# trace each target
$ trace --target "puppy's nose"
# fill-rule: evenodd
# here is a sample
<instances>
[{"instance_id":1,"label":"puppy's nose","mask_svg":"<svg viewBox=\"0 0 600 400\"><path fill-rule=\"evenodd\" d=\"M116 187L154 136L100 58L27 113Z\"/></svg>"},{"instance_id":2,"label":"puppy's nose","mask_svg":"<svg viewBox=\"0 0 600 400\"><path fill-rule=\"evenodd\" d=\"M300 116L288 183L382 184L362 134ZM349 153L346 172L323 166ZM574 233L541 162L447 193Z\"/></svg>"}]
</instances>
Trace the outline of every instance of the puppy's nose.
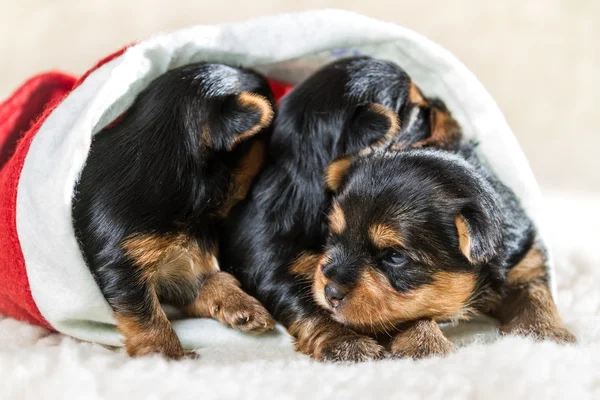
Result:
<instances>
[{"instance_id":1,"label":"puppy's nose","mask_svg":"<svg viewBox=\"0 0 600 400\"><path fill-rule=\"evenodd\" d=\"M327 300L334 309L345 296L347 292L343 290L343 289L335 285L331 284L327 284L324 289L324 293Z\"/></svg>"}]
</instances>

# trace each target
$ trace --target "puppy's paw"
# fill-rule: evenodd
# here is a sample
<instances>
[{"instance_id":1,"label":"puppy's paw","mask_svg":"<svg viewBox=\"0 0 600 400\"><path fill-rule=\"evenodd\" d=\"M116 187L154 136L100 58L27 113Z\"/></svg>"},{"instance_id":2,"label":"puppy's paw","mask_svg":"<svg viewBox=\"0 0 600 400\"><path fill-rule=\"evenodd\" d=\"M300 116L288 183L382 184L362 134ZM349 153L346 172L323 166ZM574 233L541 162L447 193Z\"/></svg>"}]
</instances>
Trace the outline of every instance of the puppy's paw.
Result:
<instances>
[{"instance_id":1,"label":"puppy's paw","mask_svg":"<svg viewBox=\"0 0 600 400\"><path fill-rule=\"evenodd\" d=\"M240 284L231 274L220 272L208 278L196 300L185 308L185 312L192 317L207 317L215 319L225 325L249 333L258 334L274 329L275 322L267 310L253 297L249 295L240 288Z\"/></svg>"},{"instance_id":2,"label":"puppy's paw","mask_svg":"<svg viewBox=\"0 0 600 400\"><path fill-rule=\"evenodd\" d=\"M187 355L179 343L169 342L144 341L136 340L136 338L132 338L131 340L126 340L124 341L127 353L132 357L142 357L154 354L159 354L166 358L173 360L179 360L187 356Z\"/></svg>"},{"instance_id":3,"label":"puppy's paw","mask_svg":"<svg viewBox=\"0 0 600 400\"><path fill-rule=\"evenodd\" d=\"M184 351L184 355L183 358L186 359L192 360L196 360L200 358L200 355L193 351Z\"/></svg>"},{"instance_id":4,"label":"puppy's paw","mask_svg":"<svg viewBox=\"0 0 600 400\"><path fill-rule=\"evenodd\" d=\"M446 356L455 351L455 345L449 340L444 335L435 321L431 320L421 320L407 323L403 326L401 331L394 337L390 343L390 351L393 357L419 359L437 356Z\"/></svg>"},{"instance_id":5,"label":"puppy's paw","mask_svg":"<svg viewBox=\"0 0 600 400\"><path fill-rule=\"evenodd\" d=\"M238 293L233 294L225 301L215 304L215 309L214 313L220 322L235 329L248 333L257 334L272 330L275 326L275 322L267 310L254 298L240 290Z\"/></svg>"},{"instance_id":6,"label":"puppy's paw","mask_svg":"<svg viewBox=\"0 0 600 400\"><path fill-rule=\"evenodd\" d=\"M403 340L394 340L390 348L391 355L395 358L405 358L420 359L438 356L440 357L444 357L454 352L456 348L452 342L443 336L434 336L418 342L414 342Z\"/></svg>"},{"instance_id":7,"label":"puppy's paw","mask_svg":"<svg viewBox=\"0 0 600 400\"><path fill-rule=\"evenodd\" d=\"M128 355L134 357L141 357L153 354L160 354L169 359L178 360L184 357L185 353L177 336L166 316L162 313L157 312L155 315L147 317L148 321L153 319L154 323L144 322L139 322L144 320L144 316L127 317L116 314L115 317L117 324L117 328L123 336L123 342Z\"/></svg>"},{"instance_id":8,"label":"puppy's paw","mask_svg":"<svg viewBox=\"0 0 600 400\"><path fill-rule=\"evenodd\" d=\"M501 326L500 331L504 334L516 335L532 337L536 340L542 341L549 340L562 344L571 344L576 343L576 337L565 328L561 326L543 325L533 325L525 326L516 324L518 325L509 325Z\"/></svg>"},{"instance_id":9,"label":"puppy's paw","mask_svg":"<svg viewBox=\"0 0 600 400\"><path fill-rule=\"evenodd\" d=\"M380 359L385 355L385 348L378 344L378 342L372 338L357 334L334 337L326 340L317 347L315 352L311 355L313 359L321 361L340 362L362 362Z\"/></svg>"}]
</instances>

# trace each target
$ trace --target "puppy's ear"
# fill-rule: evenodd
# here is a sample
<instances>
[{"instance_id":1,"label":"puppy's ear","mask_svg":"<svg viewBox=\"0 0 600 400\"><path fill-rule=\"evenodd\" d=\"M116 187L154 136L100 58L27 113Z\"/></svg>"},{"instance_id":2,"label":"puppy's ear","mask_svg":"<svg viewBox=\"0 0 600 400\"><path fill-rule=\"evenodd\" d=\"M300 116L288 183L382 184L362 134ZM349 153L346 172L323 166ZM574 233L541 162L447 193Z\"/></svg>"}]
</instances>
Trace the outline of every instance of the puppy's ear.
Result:
<instances>
[{"instance_id":1,"label":"puppy's ear","mask_svg":"<svg viewBox=\"0 0 600 400\"><path fill-rule=\"evenodd\" d=\"M474 265L485 264L498 255L502 248L502 243L503 237L501 220L493 215L494 211L468 207L455 217L455 223L458 235L459 248L462 253L469 262Z\"/></svg>"},{"instance_id":2,"label":"puppy's ear","mask_svg":"<svg viewBox=\"0 0 600 400\"><path fill-rule=\"evenodd\" d=\"M369 103L357 106L345 126L340 141L339 153L345 154L329 164L325 171L325 185L330 191L337 192L345 180L346 173L355 157L367 154L375 148L382 147L390 143L393 138L400 132L400 126L397 114L392 110L378 103Z\"/></svg>"},{"instance_id":3,"label":"puppy's ear","mask_svg":"<svg viewBox=\"0 0 600 400\"><path fill-rule=\"evenodd\" d=\"M242 92L239 94L228 95L217 101L213 105L206 128L203 130L202 138L207 145L216 150L232 150L236 145L253 136L270 125L273 118L274 112L272 103L263 96L249 92Z\"/></svg>"},{"instance_id":4,"label":"puppy's ear","mask_svg":"<svg viewBox=\"0 0 600 400\"><path fill-rule=\"evenodd\" d=\"M458 147L462 136L462 131L458 122L454 119L444 103L438 99L431 99L429 103L429 124L423 126L428 126L430 130L427 137L409 146L418 148L433 146L433 147L453 150Z\"/></svg>"},{"instance_id":5,"label":"puppy's ear","mask_svg":"<svg viewBox=\"0 0 600 400\"><path fill-rule=\"evenodd\" d=\"M449 149L456 147L462 136L462 132L458 123L451 115L444 104L443 107L435 106L442 102L433 100L433 105L430 116L431 138L432 144Z\"/></svg>"},{"instance_id":6,"label":"puppy's ear","mask_svg":"<svg viewBox=\"0 0 600 400\"><path fill-rule=\"evenodd\" d=\"M417 106L427 106L428 103L426 98L423 94L419 87L413 82L411 82L410 85L409 92L409 96L408 100L413 104Z\"/></svg>"},{"instance_id":7,"label":"puppy's ear","mask_svg":"<svg viewBox=\"0 0 600 400\"><path fill-rule=\"evenodd\" d=\"M341 147L339 149L341 154L357 154L373 148L385 146L400 132L400 126L398 116L393 110L377 103L368 103L370 104L359 105L355 110L353 114L347 122L340 140Z\"/></svg>"},{"instance_id":8,"label":"puppy's ear","mask_svg":"<svg viewBox=\"0 0 600 400\"><path fill-rule=\"evenodd\" d=\"M344 156L335 160L329 164L326 168L325 173L325 184L327 188L333 192L337 192L344 182L345 181L346 173L350 166L353 160L353 156Z\"/></svg>"}]
</instances>

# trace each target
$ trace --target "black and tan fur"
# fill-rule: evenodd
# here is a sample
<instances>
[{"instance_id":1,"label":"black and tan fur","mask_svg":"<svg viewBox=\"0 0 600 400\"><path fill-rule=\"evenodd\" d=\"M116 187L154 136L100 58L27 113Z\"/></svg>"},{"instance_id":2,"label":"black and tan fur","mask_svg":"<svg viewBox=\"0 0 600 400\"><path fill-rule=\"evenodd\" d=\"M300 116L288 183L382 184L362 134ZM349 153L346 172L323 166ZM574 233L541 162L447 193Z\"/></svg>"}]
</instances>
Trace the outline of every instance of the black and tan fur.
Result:
<instances>
[{"instance_id":1,"label":"black and tan fur","mask_svg":"<svg viewBox=\"0 0 600 400\"><path fill-rule=\"evenodd\" d=\"M515 195L476 157L474 144L464 142L453 152L436 149L388 151L333 163L327 172L336 174L336 195L329 215L330 233L313 280L313 294L317 302L337 321L358 331L375 335L386 333L393 336L389 349L397 356L421 357L447 354L453 347L434 322L467 319L478 313L498 317L503 333L530 335L538 339L550 339L560 342L572 342L576 339L563 325L549 289L547 257L534 225L520 205Z\"/></svg>"},{"instance_id":2,"label":"black and tan fur","mask_svg":"<svg viewBox=\"0 0 600 400\"><path fill-rule=\"evenodd\" d=\"M247 199L234 208L224 230L219 261L223 268L239 278L244 289L258 298L296 340L296 350L319 360L360 361L379 358L386 352L373 338L360 333L331 318L328 312L318 306L311 294L312 278L318 265L323 262L320 256L328 233L327 215L331 206L331 193L325 186L323 173L327 165L334 160L347 158L350 162L354 156L373 154L391 146L402 148L413 145L428 147L433 130L437 132L440 146L453 149L457 141L454 131L447 130L451 117L441 103L425 98L403 70L394 64L366 57L341 59L324 67L296 87L282 99L268 149L268 165L256 180ZM326 180L331 187L341 184L344 177L331 173ZM331 229L343 230L345 222L332 217Z\"/></svg>"},{"instance_id":3,"label":"black and tan fur","mask_svg":"<svg viewBox=\"0 0 600 400\"><path fill-rule=\"evenodd\" d=\"M78 183L73 204L73 224L83 255L96 281L114 313L115 321L130 355L138 356L156 352L175 359L184 357L184 351L160 303L170 303L181 308L190 316L214 318L231 327L257 333L273 328L274 323L269 314L257 301L241 290L239 282L229 274L220 271L218 263L218 226L235 204L246 196L253 178L263 166L266 156L266 145L274 112L272 94L265 79L252 71L218 64L198 63L171 70L154 80L137 97L124 116L94 137L89 156Z\"/></svg>"}]
</instances>

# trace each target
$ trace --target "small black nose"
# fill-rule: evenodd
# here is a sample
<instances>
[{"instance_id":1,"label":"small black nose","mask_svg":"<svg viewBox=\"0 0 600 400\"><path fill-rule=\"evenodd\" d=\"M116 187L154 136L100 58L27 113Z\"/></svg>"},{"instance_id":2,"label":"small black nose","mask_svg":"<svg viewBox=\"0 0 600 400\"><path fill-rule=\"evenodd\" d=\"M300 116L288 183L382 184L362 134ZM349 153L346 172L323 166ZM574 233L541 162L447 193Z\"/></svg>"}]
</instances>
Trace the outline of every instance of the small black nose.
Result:
<instances>
[{"instance_id":1,"label":"small black nose","mask_svg":"<svg viewBox=\"0 0 600 400\"><path fill-rule=\"evenodd\" d=\"M330 305L335 308L339 303L345 296L346 292L340 288L335 285L331 284L327 284L324 289L325 296Z\"/></svg>"}]
</instances>

